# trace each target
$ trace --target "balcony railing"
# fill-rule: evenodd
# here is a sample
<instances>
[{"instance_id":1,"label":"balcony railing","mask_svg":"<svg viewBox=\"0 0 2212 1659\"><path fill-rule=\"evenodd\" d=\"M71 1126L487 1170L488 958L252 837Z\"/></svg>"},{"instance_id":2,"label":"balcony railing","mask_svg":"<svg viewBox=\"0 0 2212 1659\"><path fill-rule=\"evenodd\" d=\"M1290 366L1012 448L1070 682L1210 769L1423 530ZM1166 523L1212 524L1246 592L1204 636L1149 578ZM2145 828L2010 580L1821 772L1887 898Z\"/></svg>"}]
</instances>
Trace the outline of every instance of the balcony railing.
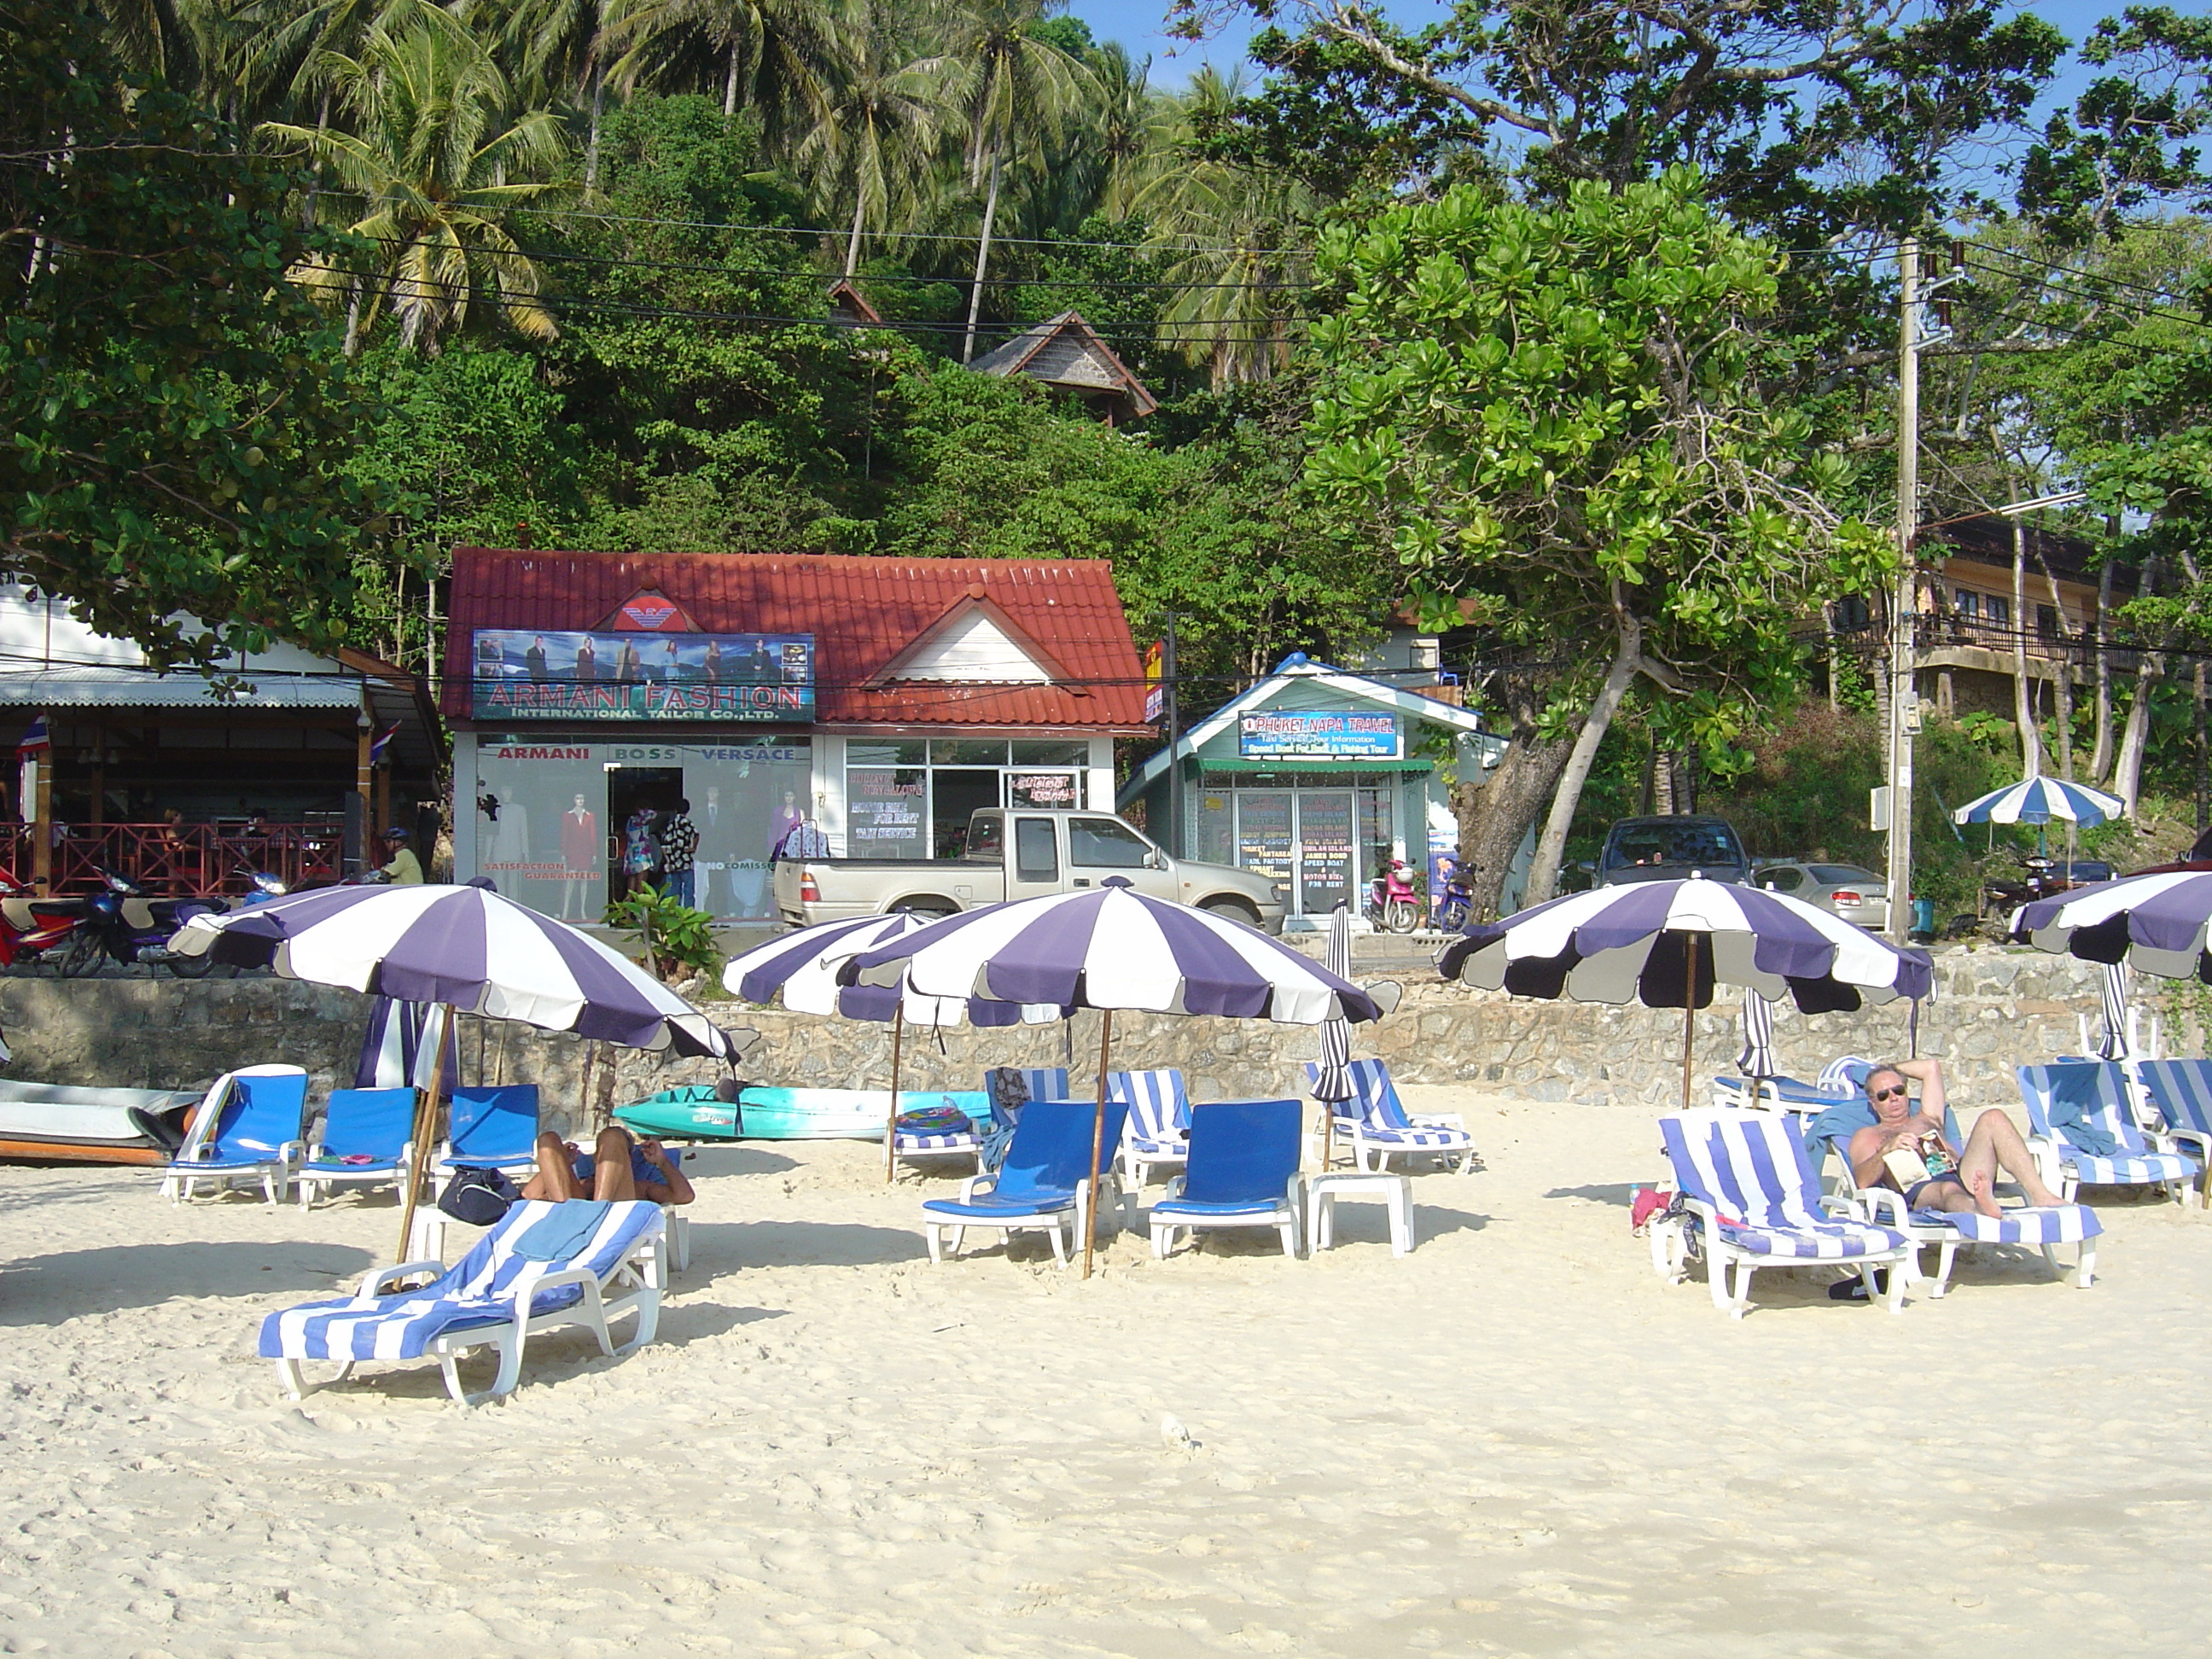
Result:
<instances>
[{"instance_id":1,"label":"balcony railing","mask_svg":"<svg viewBox=\"0 0 2212 1659\"><path fill-rule=\"evenodd\" d=\"M138 883L151 895L181 896L241 896L250 890L246 872L271 871L292 888L313 881L336 881L345 874L342 830L331 826L271 825L264 830L235 830L210 824L162 824L57 825L52 860L52 890L60 895L93 890L100 884L100 869L106 868ZM0 856L5 857L8 875L19 884L28 884L34 868L33 826L16 825L0 834Z\"/></svg>"}]
</instances>

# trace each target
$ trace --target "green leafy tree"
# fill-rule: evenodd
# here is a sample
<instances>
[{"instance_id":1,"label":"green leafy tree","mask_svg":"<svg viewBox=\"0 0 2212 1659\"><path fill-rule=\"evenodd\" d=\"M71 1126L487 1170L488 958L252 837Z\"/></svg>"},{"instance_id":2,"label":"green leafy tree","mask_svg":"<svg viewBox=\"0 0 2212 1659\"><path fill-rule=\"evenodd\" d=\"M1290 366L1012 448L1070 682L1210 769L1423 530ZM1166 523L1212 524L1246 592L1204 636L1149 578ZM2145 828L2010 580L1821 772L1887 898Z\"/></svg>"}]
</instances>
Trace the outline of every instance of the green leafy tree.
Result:
<instances>
[{"instance_id":1,"label":"green leafy tree","mask_svg":"<svg viewBox=\"0 0 2212 1659\"><path fill-rule=\"evenodd\" d=\"M835 67L819 115L796 147L793 162L826 210L836 213L846 200L853 204L842 274L850 279L859 269L864 232L870 222L888 229L896 209L913 195L913 176L925 170L939 142L941 111L933 98L934 84L913 62L898 13L888 0L846 0L836 19Z\"/></svg>"},{"instance_id":2,"label":"green leafy tree","mask_svg":"<svg viewBox=\"0 0 2212 1659\"><path fill-rule=\"evenodd\" d=\"M1640 677L1675 697L1708 690L1747 706L1775 706L1802 656L1789 637L1799 615L1829 595L1867 589L1889 562L1881 537L1835 516L1826 500L1846 483L1842 462L1809 449L1804 418L1757 395L1758 321L1776 305L1778 261L1769 247L1735 231L1704 204L1693 170L1617 191L1581 184L1555 209L1504 203L1466 186L1324 234L1320 272L1346 291L1342 312L1316 325L1316 344L1333 376L1316 401L1316 451L1308 475L1352 517L1381 524L1438 610L1467 599L1510 636L1541 641L1580 661L1566 687L1577 732L1528 877L1531 902L1550 896L1583 782L1620 702Z\"/></svg>"},{"instance_id":3,"label":"green leafy tree","mask_svg":"<svg viewBox=\"0 0 2212 1659\"><path fill-rule=\"evenodd\" d=\"M161 664L202 664L264 632L325 647L345 639L356 557L380 508L343 471L360 412L332 339L284 272L310 252L310 240L281 210L294 177L270 160L240 153L233 133L180 93L131 80L101 42L100 20L70 5L0 0L0 541L10 566L71 603L94 628L142 641ZM205 617L216 631L189 638L177 613Z\"/></svg>"}]
</instances>

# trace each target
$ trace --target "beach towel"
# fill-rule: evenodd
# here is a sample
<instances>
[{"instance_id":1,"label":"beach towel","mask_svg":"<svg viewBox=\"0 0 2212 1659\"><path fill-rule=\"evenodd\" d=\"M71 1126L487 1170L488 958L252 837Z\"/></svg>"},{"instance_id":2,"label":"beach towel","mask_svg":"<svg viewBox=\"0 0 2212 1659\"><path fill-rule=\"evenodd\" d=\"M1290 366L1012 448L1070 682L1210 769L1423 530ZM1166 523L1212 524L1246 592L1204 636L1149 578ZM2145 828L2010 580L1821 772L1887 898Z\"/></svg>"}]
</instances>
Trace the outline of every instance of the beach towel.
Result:
<instances>
[{"instance_id":1,"label":"beach towel","mask_svg":"<svg viewBox=\"0 0 2212 1659\"><path fill-rule=\"evenodd\" d=\"M2119 1141L2112 1133L2089 1121L2092 1113L2101 1109L2105 1103L2099 1090L2100 1069L2094 1066L2057 1066L2050 1068L2051 1089L2047 1112L2050 1127L2071 1150L2094 1158L2112 1158L2122 1151Z\"/></svg>"},{"instance_id":2,"label":"beach towel","mask_svg":"<svg viewBox=\"0 0 2212 1659\"><path fill-rule=\"evenodd\" d=\"M574 1200L555 1204L544 1217L533 1222L518 1235L513 1248L515 1255L527 1260L540 1261L564 1261L580 1253L589 1243L613 1206L608 1201Z\"/></svg>"}]
</instances>

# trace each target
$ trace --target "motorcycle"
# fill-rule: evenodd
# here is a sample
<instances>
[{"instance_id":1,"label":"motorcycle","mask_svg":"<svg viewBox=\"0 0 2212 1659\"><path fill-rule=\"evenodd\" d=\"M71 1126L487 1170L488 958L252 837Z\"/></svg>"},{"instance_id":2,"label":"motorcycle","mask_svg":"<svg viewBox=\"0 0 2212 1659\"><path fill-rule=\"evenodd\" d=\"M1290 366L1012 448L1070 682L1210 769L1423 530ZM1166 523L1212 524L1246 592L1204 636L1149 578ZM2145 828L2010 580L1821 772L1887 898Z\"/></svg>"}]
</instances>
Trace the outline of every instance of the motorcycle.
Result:
<instances>
[{"instance_id":1,"label":"motorcycle","mask_svg":"<svg viewBox=\"0 0 2212 1659\"><path fill-rule=\"evenodd\" d=\"M235 872L246 879L249 890L235 907L241 909L257 907L289 894L293 890L273 872L251 870L241 867Z\"/></svg>"},{"instance_id":2,"label":"motorcycle","mask_svg":"<svg viewBox=\"0 0 2212 1659\"><path fill-rule=\"evenodd\" d=\"M76 897L46 898L0 877L0 967L11 966L18 961L58 960L76 934L82 912L83 900Z\"/></svg>"},{"instance_id":3,"label":"motorcycle","mask_svg":"<svg viewBox=\"0 0 2212 1659\"><path fill-rule=\"evenodd\" d=\"M1412 933L1419 924L1420 908L1413 880L1414 872L1404 859L1393 860L1370 884L1368 916L1376 927L1385 932Z\"/></svg>"},{"instance_id":4,"label":"motorcycle","mask_svg":"<svg viewBox=\"0 0 2212 1659\"><path fill-rule=\"evenodd\" d=\"M2019 859L2022 874L2012 878L2000 877L1985 879L1984 889L1985 908L2004 917L2021 905L2066 891L2072 886L2061 861L2043 854L2028 854Z\"/></svg>"},{"instance_id":5,"label":"motorcycle","mask_svg":"<svg viewBox=\"0 0 2212 1659\"><path fill-rule=\"evenodd\" d=\"M1455 855L1449 872L1445 875L1435 918L1437 928L1445 932L1455 932L1464 927L1471 917L1473 892L1466 873L1476 867Z\"/></svg>"},{"instance_id":6,"label":"motorcycle","mask_svg":"<svg viewBox=\"0 0 2212 1659\"><path fill-rule=\"evenodd\" d=\"M99 869L102 888L83 901L83 915L60 962L60 973L71 978L95 974L105 958L124 964L144 963L165 968L177 977L196 979L205 976L215 965L211 956L184 956L169 950L168 940L192 915L216 913L219 906L200 899L149 900L139 886L112 871Z\"/></svg>"}]
</instances>

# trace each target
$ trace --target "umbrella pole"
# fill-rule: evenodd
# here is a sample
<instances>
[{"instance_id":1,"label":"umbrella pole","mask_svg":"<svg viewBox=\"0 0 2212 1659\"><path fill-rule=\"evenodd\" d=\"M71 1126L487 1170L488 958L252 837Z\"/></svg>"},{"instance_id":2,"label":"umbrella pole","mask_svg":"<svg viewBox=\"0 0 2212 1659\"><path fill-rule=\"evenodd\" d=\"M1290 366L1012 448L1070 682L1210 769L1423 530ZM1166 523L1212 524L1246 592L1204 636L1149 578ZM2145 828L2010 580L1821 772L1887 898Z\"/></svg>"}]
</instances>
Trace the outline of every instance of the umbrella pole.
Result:
<instances>
[{"instance_id":1,"label":"umbrella pole","mask_svg":"<svg viewBox=\"0 0 2212 1659\"><path fill-rule=\"evenodd\" d=\"M890 1099L887 1115L884 1165L886 1185L895 1180L895 1139L898 1108L903 1019L903 989L902 986L900 1000L895 1010L890 1072Z\"/></svg>"},{"instance_id":2,"label":"umbrella pole","mask_svg":"<svg viewBox=\"0 0 2212 1659\"><path fill-rule=\"evenodd\" d=\"M1103 1130L1110 1056L1111 1009L1102 1010L1102 1030L1100 1056L1097 1077L1097 1097L1090 1170L1091 1197L1086 1213L1086 1231L1085 1243L1084 1279L1091 1277L1103 1152Z\"/></svg>"},{"instance_id":3,"label":"umbrella pole","mask_svg":"<svg viewBox=\"0 0 2212 1659\"><path fill-rule=\"evenodd\" d=\"M447 1004L443 1008L439 1049L428 1090L417 1089L417 1109L413 1133L414 1154L410 1160L395 1262L406 1261L424 1169L429 1160L440 1099L443 1092L446 1061L453 1051L454 1010Z\"/></svg>"},{"instance_id":4,"label":"umbrella pole","mask_svg":"<svg viewBox=\"0 0 2212 1659\"><path fill-rule=\"evenodd\" d=\"M1694 1042L1695 984L1697 968L1697 934L1693 932L1686 934L1686 991L1682 1070L1682 1109L1686 1112L1691 1109L1692 1060Z\"/></svg>"}]
</instances>

